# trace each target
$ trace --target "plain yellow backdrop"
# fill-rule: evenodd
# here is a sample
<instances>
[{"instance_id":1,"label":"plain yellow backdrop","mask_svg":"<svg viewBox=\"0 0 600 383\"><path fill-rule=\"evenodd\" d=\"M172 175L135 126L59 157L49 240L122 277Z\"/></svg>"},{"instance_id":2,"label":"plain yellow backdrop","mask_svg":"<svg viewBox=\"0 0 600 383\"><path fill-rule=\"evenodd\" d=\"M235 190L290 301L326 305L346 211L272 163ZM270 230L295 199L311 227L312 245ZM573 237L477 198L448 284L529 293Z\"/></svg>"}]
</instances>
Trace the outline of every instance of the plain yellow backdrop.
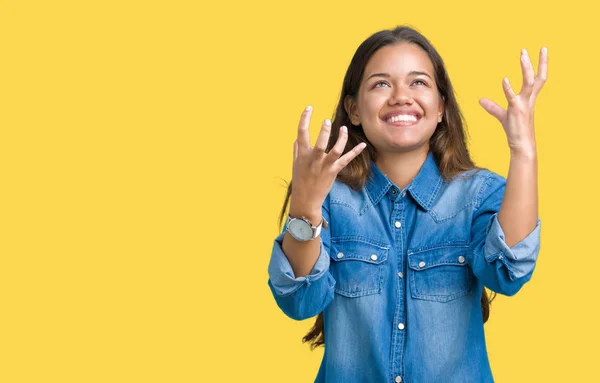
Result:
<instances>
[{"instance_id":1,"label":"plain yellow backdrop","mask_svg":"<svg viewBox=\"0 0 600 383\"><path fill-rule=\"evenodd\" d=\"M292 321L278 309L267 286L267 267L273 240L278 233L277 218L291 173L292 146L300 113L310 103L315 109L310 131L314 142L322 120L332 116L347 65L359 44L373 32L409 23L429 37L444 59L469 128L471 152L477 164L507 176L509 154L502 126L479 106L478 99L486 96L505 106L501 83L505 75L520 89L520 48L528 48L536 67L541 46L549 49L549 78L536 105L542 245L533 279L513 298L499 296L492 304L490 321L485 326L491 366L497 382L589 382L597 375L598 323L596 286L599 263L597 246L598 100L597 12L581 0L550 5L545 1L460 2L342 1L267 2L127 1L1 1L0 15L0 382L313 382L323 350L312 351L300 341L314 320Z\"/></svg>"}]
</instances>

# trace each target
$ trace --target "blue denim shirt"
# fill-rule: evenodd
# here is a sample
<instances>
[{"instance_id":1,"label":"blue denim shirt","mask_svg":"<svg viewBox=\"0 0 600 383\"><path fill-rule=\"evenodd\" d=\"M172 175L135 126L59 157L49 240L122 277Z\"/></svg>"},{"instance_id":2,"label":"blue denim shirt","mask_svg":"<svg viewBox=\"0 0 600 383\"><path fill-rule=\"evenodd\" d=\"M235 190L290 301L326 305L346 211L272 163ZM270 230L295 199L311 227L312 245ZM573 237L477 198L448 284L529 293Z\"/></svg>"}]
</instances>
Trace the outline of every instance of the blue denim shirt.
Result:
<instances>
[{"instance_id":1,"label":"blue denim shirt","mask_svg":"<svg viewBox=\"0 0 600 383\"><path fill-rule=\"evenodd\" d=\"M302 320L324 312L325 351L315 382L331 383L374 382L446 383L493 382L486 347L480 298L484 287L511 297L532 277L540 245L540 220L529 235L513 247L507 246L497 215L504 195L506 179L488 170L468 171L447 182L442 179L431 151L418 174L406 188L400 190L373 164L367 184L359 191L354 191L337 180L321 208L330 228L321 232L319 257L310 275L296 278L281 246L285 230L275 240L268 268L270 289L279 307L290 318Z\"/></svg>"}]
</instances>

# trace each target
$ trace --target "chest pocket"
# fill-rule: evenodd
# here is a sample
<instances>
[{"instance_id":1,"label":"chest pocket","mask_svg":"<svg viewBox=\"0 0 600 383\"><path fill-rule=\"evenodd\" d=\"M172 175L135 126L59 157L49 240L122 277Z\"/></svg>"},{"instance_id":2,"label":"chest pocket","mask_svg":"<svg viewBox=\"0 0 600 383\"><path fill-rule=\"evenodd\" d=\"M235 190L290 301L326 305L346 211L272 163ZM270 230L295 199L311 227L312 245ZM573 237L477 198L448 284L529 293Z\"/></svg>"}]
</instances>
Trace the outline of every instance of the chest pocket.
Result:
<instances>
[{"instance_id":1,"label":"chest pocket","mask_svg":"<svg viewBox=\"0 0 600 383\"><path fill-rule=\"evenodd\" d=\"M466 261L468 247L461 246L443 247L423 251L415 252L408 251L410 286L412 297L419 299L442 302L450 301L465 295L469 293L473 287L475 278L471 270Z\"/></svg>"},{"instance_id":2,"label":"chest pocket","mask_svg":"<svg viewBox=\"0 0 600 383\"><path fill-rule=\"evenodd\" d=\"M384 262L388 259L388 247L379 245L365 240L333 240L332 238L330 256L332 261L330 263L330 272L336 281L335 292L346 297L357 297L374 294L378 294L382 292Z\"/></svg>"}]
</instances>

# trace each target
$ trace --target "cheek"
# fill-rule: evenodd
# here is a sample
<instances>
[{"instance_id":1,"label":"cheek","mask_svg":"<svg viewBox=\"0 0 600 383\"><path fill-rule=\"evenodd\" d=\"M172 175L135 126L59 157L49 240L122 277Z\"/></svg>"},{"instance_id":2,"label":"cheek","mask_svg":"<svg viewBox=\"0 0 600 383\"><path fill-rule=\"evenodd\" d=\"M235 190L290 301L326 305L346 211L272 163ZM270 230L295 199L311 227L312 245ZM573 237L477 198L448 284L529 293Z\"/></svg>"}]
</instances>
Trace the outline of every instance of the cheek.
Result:
<instances>
[{"instance_id":1,"label":"cheek","mask_svg":"<svg viewBox=\"0 0 600 383\"><path fill-rule=\"evenodd\" d=\"M428 94L424 94L421 99L422 101L423 108L430 112L430 113L433 112L437 114L437 113L439 109L441 100L437 94L430 93Z\"/></svg>"},{"instance_id":2,"label":"cheek","mask_svg":"<svg viewBox=\"0 0 600 383\"><path fill-rule=\"evenodd\" d=\"M386 98L382 95L373 94L368 97L363 98L359 108L359 112L363 118L368 120L373 119L378 119L379 113L385 102Z\"/></svg>"}]
</instances>

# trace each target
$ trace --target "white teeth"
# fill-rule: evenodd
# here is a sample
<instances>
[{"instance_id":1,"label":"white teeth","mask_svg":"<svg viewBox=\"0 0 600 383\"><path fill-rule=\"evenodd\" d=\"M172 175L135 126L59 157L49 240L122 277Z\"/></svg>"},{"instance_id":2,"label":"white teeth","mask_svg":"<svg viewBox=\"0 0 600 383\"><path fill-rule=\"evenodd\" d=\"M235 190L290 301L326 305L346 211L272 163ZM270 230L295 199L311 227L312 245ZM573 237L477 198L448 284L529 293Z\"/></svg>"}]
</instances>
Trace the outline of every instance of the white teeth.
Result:
<instances>
[{"instance_id":1,"label":"white teeth","mask_svg":"<svg viewBox=\"0 0 600 383\"><path fill-rule=\"evenodd\" d=\"M386 121L389 122L408 121L414 122L417 121L417 117L414 115L399 115L387 119Z\"/></svg>"}]
</instances>

